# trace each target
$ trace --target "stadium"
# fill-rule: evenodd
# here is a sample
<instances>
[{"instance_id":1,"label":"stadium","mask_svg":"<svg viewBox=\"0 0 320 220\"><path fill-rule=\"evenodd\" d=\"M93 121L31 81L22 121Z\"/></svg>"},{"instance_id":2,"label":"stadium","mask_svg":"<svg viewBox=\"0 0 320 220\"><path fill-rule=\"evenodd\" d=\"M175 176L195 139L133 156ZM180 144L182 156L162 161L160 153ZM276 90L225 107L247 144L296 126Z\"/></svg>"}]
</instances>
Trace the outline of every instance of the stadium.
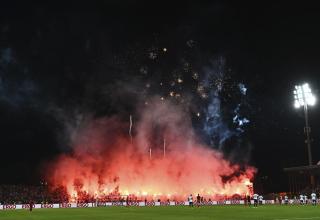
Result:
<instances>
[{"instance_id":1,"label":"stadium","mask_svg":"<svg viewBox=\"0 0 320 220\"><path fill-rule=\"evenodd\" d=\"M315 6L303 4L261 3L214 1L189 1L182 2L152 1L96 1L43 2L4 2L0 10L0 220L101 219L240 219L289 220L320 219L320 151L319 144L320 114L318 101L320 84L318 57L320 32L317 28L320 19Z\"/></svg>"}]
</instances>

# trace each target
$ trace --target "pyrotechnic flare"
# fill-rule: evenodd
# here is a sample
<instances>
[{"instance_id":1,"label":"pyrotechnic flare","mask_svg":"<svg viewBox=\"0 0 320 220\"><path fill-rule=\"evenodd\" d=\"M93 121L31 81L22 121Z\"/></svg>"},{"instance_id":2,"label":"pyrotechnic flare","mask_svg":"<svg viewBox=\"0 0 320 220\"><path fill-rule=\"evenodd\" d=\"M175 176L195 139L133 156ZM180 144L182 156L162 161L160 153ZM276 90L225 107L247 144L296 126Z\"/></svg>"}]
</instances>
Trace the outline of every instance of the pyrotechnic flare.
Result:
<instances>
[{"instance_id":1,"label":"pyrotechnic flare","mask_svg":"<svg viewBox=\"0 0 320 220\"><path fill-rule=\"evenodd\" d=\"M130 139L132 144L132 132L131 134L132 130L132 115L130 115L130 120L129 133Z\"/></svg>"},{"instance_id":2,"label":"pyrotechnic flare","mask_svg":"<svg viewBox=\"0 0 320 220\"><path fill-rule=\"evenodd\" d=\"M164 137L163 142L163 156L165 159L166 153L166 142Z\"/></svg>"},{"instance_id":3,"label":"pyrotechnic flare","mask_svg":"<svg viewBox=\"0 0 320 220\"><path fill-rule=\"evenodd\" d=\"M136 125L136 132L130 141L125 131L126 124L115 118L108 118L92 120L78 129L74 139L74 149L72 154L62 156L56 161L48 172L51 185L56 186L64 186L70 195L89 195L103 198L107 195L134 195L140 198L184 200L190 193L195 194L199 193L206 198L216 198L220 196L244 195L250 193L249 186L253 186L250 181L254 177L255 169L251 167L242 168L238 165L233 165L225 159L221 153L206 146L199 141L192 128L188 112L180 106L167 102L159 102L157 97L147 106L143 105L143 109Z\"/></svg>"},{"instance_id":4,"label":"pyrotechnic flare","mask_svg":"<svg viewBox=\"0 0 320 220\"><path fill-rule=\"evenodd\" d=\"M150 146L149 151L149 158L151 161L152 157L152 150Z\"/></svg>"}]
</instances>

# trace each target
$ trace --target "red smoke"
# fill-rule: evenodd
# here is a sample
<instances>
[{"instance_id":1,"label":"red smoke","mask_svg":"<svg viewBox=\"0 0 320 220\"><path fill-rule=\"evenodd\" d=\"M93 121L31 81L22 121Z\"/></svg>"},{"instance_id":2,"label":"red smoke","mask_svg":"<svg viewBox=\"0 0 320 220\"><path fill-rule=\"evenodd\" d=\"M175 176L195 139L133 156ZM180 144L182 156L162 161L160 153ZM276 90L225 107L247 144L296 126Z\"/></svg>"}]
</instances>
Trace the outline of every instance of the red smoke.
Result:
<instances>
[{"instance_id":1,"label":"red smoke","mask_svg":"<svg viewBox=\"0 0 320 220\"><path fill-rule=\"evenodd\" d=\"M82 120L80 127L72 129L71 138L73 145L73 154L60 156L50 169L49 176L49 181L54 187L63 186L67 188L70 198L76 198L79 193L84 192L94 197L101 197L115 192L124 195L133 194L141 198L157 198L185 199L190 193L197 194L213 199L220 195L231 196L237 194L242 195L250 193L251 180L256 170L250 166L242 170L238 165L233 165L223 157L221 153L204 145L195 137L188 114L181 108L171 103L154 103L142 107L140 117L133 122L132 133L132 143L129 134L129 115L127 123L117 118L91 119Z\"/></svg>"}]
</instances>

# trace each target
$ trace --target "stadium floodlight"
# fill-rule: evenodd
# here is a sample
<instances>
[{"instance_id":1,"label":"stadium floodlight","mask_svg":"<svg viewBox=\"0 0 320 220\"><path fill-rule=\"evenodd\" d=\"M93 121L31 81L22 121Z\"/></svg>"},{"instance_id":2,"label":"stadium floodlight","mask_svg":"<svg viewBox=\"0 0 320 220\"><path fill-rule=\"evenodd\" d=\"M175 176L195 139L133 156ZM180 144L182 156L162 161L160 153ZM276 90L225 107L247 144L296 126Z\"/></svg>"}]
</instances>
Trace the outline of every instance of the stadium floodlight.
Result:
<instances>
[{"instance_id":1,"label":"stadium floodlight","mask_svg":"<svg viewBox=\"0 0 320 220\"><path fill-rule=\"evenodd\" d=\"M306 134L306 142L308 150L308 156L309 164L311 167L312 163L311 143L310 136L311 128L309 127L308 114L308 106L314 106L316 102L316 98L312 93L311 89L308 83L304 83L303 85L297 85L295 86L294 95L294 107L297 108L304 107L305 119L305 126L304 131ZM312 186L314 184L314 180L312 174L311 176L311 182Z\"/></svg>"},{"instance_id":2,"label":"stadium floodlight","mask_svg":"<svg viewBox=\"0 0 320 220\"><path fill-rule=\"evenodd\" d=\"M308 105L312 106L315 105L316 101L316 99L314 95L313 95L308 83L306 83L302 85L297 85L295 86L294 95L295 102L294 103L295 108L299 108L302 106Z\"/></svg>"}]
</instances>

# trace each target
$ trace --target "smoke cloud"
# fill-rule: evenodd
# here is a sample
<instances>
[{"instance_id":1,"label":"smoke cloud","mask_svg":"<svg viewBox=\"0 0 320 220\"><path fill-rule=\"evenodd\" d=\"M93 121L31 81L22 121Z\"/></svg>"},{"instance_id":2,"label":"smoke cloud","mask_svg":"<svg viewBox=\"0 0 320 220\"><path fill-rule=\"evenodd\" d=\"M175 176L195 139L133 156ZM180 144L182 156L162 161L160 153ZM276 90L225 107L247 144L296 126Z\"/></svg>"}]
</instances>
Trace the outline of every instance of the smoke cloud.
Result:
<instances>
[{"instance_id":1,"label":"smoke cloud","mask_svg":"<svg viewBox=\"0 0 320 220\"><path fill-rule=\"evenodd\" d=\"M241 167L237 165L233 165L225 159L221 153L207 146L197 138L191 124L190 114L187 109L168 100L162 100L158 97L153 97L147 105L139 105L137 109L138 115L133 119L132 140L128 134L130 127L130 117L125 121L115 116L106 118L82 118L80 126L74 130L72 138L73 153L68 155L62 155L51 165L48 179L53 186L62 186L66 187L71 199L76 199L78 195L84 192L97 198L110 194L128 195L133 194L139 197L147 198L163 198L184 199L189 193L198 193L211 198L221 195L231 196L237 194L241 195L250 193L251 180L256 172L253 167Z\"/></svg>"}]
</instances>

